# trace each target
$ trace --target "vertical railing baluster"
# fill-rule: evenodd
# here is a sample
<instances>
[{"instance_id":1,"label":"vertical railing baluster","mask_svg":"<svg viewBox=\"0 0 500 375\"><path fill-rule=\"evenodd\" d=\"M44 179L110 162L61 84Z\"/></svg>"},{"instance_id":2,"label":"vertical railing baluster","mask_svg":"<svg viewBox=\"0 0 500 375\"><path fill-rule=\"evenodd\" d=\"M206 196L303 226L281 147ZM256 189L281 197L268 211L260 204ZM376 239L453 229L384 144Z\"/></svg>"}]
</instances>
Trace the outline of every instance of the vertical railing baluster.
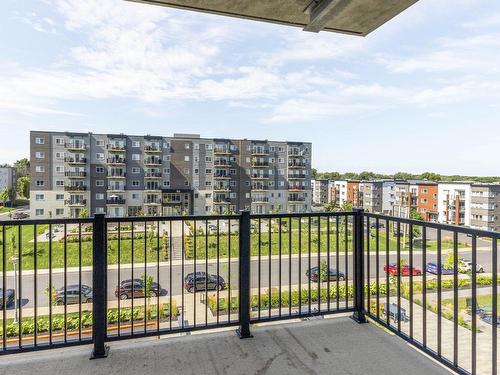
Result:
<instances>
[{"instance_id":1,"label":"vertical railing baluster","mask_svg":"<svg viewBox=\"0 0 500 375\"><path fill-rule=\"evenodd\" d=\"M364 235L363 230L363 209L354 209L353 228L354 244L353 248L354 254L354 280L355 302L355 310L352 318L359 323L366 323L364 300L364 246L363 241Z\"/></svg>"},{"instance_id":2,"label":"vertical railing baluster","mask_svg":"<svg viewBox=\"0 0 500 375\"><path fill-rule=\"evenodd\" d=\"M453 362L454 366L458 366L458 301L458 239L458 232L454 230L453 235L453 268L454 272L453 277Z\"/></svg>"},{"instance_id":3,"label":"vertical railing baluster","mask_svg":"<svg viewBox=\"0 0 500 375\"><path fill-rule=\"evenodd\" d=\"M173 261L171 256L173 252L173 239L172 220L170 220L169 223L169 249L168 247L169 257L168 259L169 263L169 329L172 330L172 307L173 299L172 294L173 289L172 284L172 271L173 273L172 261ZM160 284L159 281L159 269L158 272L158 284ZM158 294L159 297L161 291L159 289ZM183 290L183 287L181 283L181 287ZM159 298L158 296L158 300L159 302ZM158 325L158 329L159 331L159 327Z\"/></svg>"},{"instance_id":4,"label":"vertical railing baluster","mask_svg":"<svg viewBox=\"0 0 500 375\"><path fill-rule=\"evenodd\" d=\"M376 271L375 269L376 275L376 314L377 320L380 319L380 297L379 268L380 267L379 260L380 242L379 244L380 236L379 232L380 230L380 224L378 216L375 221L376 225L376 230L375 234L376 238L375 237L376 244L375 242L376 249L375 247L376 255Z\"/></svg>"},{"instance_id":5,"label":"vertical railing baluster","mask_svg":"<svg viewBox=\"0 0 500 375\"><path fill-rule=\"evenodd\" d=\"M311 314L311 275L312 277L311 268L311 218L309 215L308 220L308 270L309 274L308 281L308 314ZM318 271L318 277L320 277L319 272L319 268Z\"/></svg>"},{"instance_id":6,"label":"vertical railing baluster","mask_svg":"<svg viewBox=\"0 0 500 375\"><path fill-rule=\"evenodd\" d=\"M471 359L471 374L476 375L477 345L476 347L477 339L477 278L476 280L477 272L477 235L473 234L472 237L472 273L471 277L472 297L472 307L471 311L472 321L472 336Z\"/></svg>"},{"instance_id":7,"label":"vertical railing baluster","mask_svg":"<svg viewBox=\"0 0 500 375\"><path fill-rule=\"evenodd\" d=\"M205 220L205 326L208 326L208 254L208 244L209 240L208 233L208 220ZM218 279L217 282L218 284Z\"/></svg>"},{"instance_id":8,"label":"vertical railing baluster","mask_svg":"<svg viewBox=\"0 0 500 375\"><path fill-rule=\"evenodd\" d=\"M160 286L160 250L161 252L160 243L160 221L158 220L156 224L156 245L157 249L156 270L156 281ZM160 298L161 290L159 289L156 296L156 330L158 334L160 330ZM168 251L167 257L169 262L171 263L171 251L167 248L164 250ZM170 285L170 294L171 296L172 289ZM171 304L169 310L171 313ZM170 314L169 318L172 319L171 314Z\"/></svg>"},{"instance_id":9,"label":"vertical railing baluster","mask_svg":"<svg viewBox=\"0 0 500 375\"><path fill-rule=\"evenodd\" d=\"M108 348L105 344L106 336L106 314L107 310L106 299L106 282L107 260L106 256L107 252L106 239L106 223L104 214L95 214L93 224L93 315L93 350L91 359L94 359L107 357Z\"/></svg>"},{"instance_id":10,"label":"vertical railing baluster","mask_svg":"<svg viewBox=\"0 0 500 375\"><path fill-rule=\"evenodd\" d=\"M33 238L34 243L33 262L33 290L34 298L33 303L34 309L33 314L34 312L34 321L33 319L34 327L34 346L37 347L38 326L38 322L37 311L38 304L37 299L38 301L37 280L37 241L37 226L38 225L34 224L33 228L34 236L34 240ZM81 338L78 339L81 341Z\"/></svg>"},{"instance_id":11,"label":"vertical railing baluster","mask_svg":"<svg viewBox=\"0 0 500 375\"><path fill-rule=\"evenodd\" d=\"M390 326L390 315L389 311L390 301L390 294L391 292L389 276L389 265L390 263L389 256L390 238L389 240L390 232L389 230L390 222L387 218L386 223L385 233L386 237L385 242L386 251L385 253L386 257L385 261L386 269L385 273L386 285L385 283L386 291L386 306L385 310L386 318L386 324Z\"/></svg>"},{"instance_id":12,"label":"vertical railing baluster","mask_svg":"<svg viewBox=\"0 0 500 375\"><path fill-rule=\"evenodd\" d=\"M228 289L228 317L227 322L230 323L231 321L231 286L232 282L231 281L231 234L232 236L231 229L231 219L228 219L228 277L227 281Z\"/></svg>"},{"instance_id":13,"label":"vertical railing baluster","mask_svg":"<svg viewBox=\"0 0 500 375\"><path fill-rule=\"evenodd\" d=\"M79 341L83 340L82 339L82 301L81 296L82 274L82 241L81 234L82 232L81 227L81 223L78 223L78 267L79 269L78 274L79 296L79 331L78 333L79 337Z\"/></svg>"},{"instance_id":14,"label":"vertical railing baluster","mask_svg":"<svg viewBox=\"0 0 500 375\"><path fill-rule=\"evenodd\" d=\"M413 300L414 302L413 293L413 278L414 274L413 259L413 223L410 223L409 226L409 284L410 282L409 289L409 302L410 320L409 324L410 326L409 331L410 339L413 339Z\"/></svg>"},{"instance_id":15,"label":"vertical railing baluster","mask_svg":"<svg viewBox=\"0 0 500 375\"><path fill-rule=\"evenodd\" d=\"M497 271L498 263L497 255L498 251L498 241L495 237L492 240L492 282L493 286L492 291L492 375L496 375L497 373L498 362L497 361L497 335L498 313L498 309L497 305L498 301L497 289L498 277Z\"/></svg>"},{"instance_id":16,"label":"vertical railing baluster","mask_svg":"<svg viewBox=\"0 0 500 375\"><path fill-rule=\"evenodd\" d=\"M5 225L2 225L2 299L3 303L2 310L2 335L3 351L5 352L7 349L7 341L6 324L7 320L6 311L7 307L6 300L7 280L6 259L6 232Z\"/></svg>"},{"instance_id":17,"label":"vertical railing baluster","mask_svg":"<svg viewBox=\"0 0 500 375\"><path fill-rule=\"evenodd\" d=\"M298 240L299 244L298 269L298 273L299 295L298 299L299 307L299 311L298 309L299 316L302 315L302 280L301 276L302 268L302 219L299 215L298 218Z\"/></svg>"},{"instance_id":18,"label":"vertical railing baluster","mask_svg":"<svg viewBox=\"0 0 500 375\"><path fill-rule=\"evenodd\" d=\"M272 314L271 315L272 288L272 255L271 257L272 249L272 218L269 218L268 225L268 317L271 318Z\"/></svg>"},{"instance_id":19,"label":"vertical railing baluster","mask_svg":"<svg viewBox=\"0 0 500 375\"><path fill-rule=\"evenodd\" d=\"M21 249L22 245L22 227L21 223L18 227L18 256L17 254L19 267L18 271L18 287L19 285L18 292L19 292L16 297L17 299L17 306L19 311L18 322L18 326L19 332L18 336L19 340L19 349L22 349L22 319L23 321L22 314L22 253Z\"/></svg>"},{"instance_id":20,"label":"vertical railing baluster","mask_svg":"<svg viewBox=\"0 0 500 375\"><path fill-rule=\"evenodd\" d=\"M49 278L48 295L49 299L49 346L52 346L52 305L53 301L52 300L53 296L52 273L52 224L49 224L49 254L48 258Z\"/></svg>"},{"instance_id":21,"label":"vertical railing baluster","mask_svg":"<svg viewBox=\"0 0 500 375\"><path fill-rule=\"evenodd\" d=\"M131 282L132 289L131 304L131 334L133 337L134 333L134 306L135 295L134 268L134 242L135 244L134 237L134 229L135 223L133 220L131 223Z\"/></svg>"},{"instance_id":22,"label":"vertical railing baluster","mask_svg":"<svg viewBox=\"0 0 500 375\"><path fill-rule=\"evenodd\" d=\"M251 265L250 250L250 215L249 211L241 211L239 223L239 292L238 290L239 296L239 329L237 332L240 338L247 338L252 337L250 330L250 269Z\"/></svg>"},{"instance_id":23,"label":"vertical railing baluster","mask_svg":"<svg viewBox=\"0 0 500 375\"><path fill-rule=\"evenodd\" d=\"M339 216L335 216L335 224L336 230L335 228L336 237L335 242L336 240L336 250L335 248L336 254L336 269L337 273L340 273L339 267L340 263L339 257L340 249L339 251L340 241L340 235L339 230L340 220ZM336 309L337 311L340 309L340 305L339 284L339 277L337 277L336 280ZM344 272L344 277L346 277L346 275Z\"/></svg>"},{"instance_id":24,"label":"vertical railing baluster","mask_svg":"<svg viewBox=\"0 0 500 375\"><path fill-rule=\"evenodd\" d=\"M182 292L181 299L181 305L182 310L181 321L181 327L184 331L185 325L185 295L184 297L185 290L184 286L185 278L185 219L180 219L181 227L181 251L182 255L181 260L181 288ZM169 253L169 260L172 256L172 252ZM172 237L170 229L170 243ZM172 293L171 289L168 293Z\"/></svg>"},{"instance_id":25,"label":"vertical railing baluster","mask_svg":"<svg viewBox=\"0 0 500 375\"><path fill-rule=\"evenodd\" d=\"M401 277L402 273L401 258L401 225L399 220L396 224L397 236L397 292L397 329L399 333L401 330Z\"/></svg>"},{"instance_id":26,"label":"vertical railing baluster","mask_svg":"<svg viewBox=\"0 0 500 375\"><path fill-rule=\"evenodd\" d=\"M317 258L318 276L317 291L318 303L317 301L318 307L318 312L322 311L321 310L321 216L317 216L318 222L317 230L318 238L317 251L318 253ZM329 279L330 275L329 268L327 271L327 279Z\"/></svg>"},{"instance_id":27,"label":"vertical railing baluster","mask_svg":"<svg viewBox=\"0 0 500 375\"><path fill-rule=\"evenodd\" d=\"M194 249L193 254L194 258L193 267L194 265L193 274L193 327L196 327L196 301L197 279L198 281L196 269L197 270L196 264L197 262L197 223L196 218L194 221L193 219L194 225L194 234L193 243Z\"/></svg>"},{"instance_id":28,"label":"vertical railing baluster","mask_svg":"<svg viewBox=\"0 0 500 375\"><path fill-rule=\"evenodd\" d=\"M281 308L282 302L282 295L281 297L282 289L281 285L282 281L282 274L281 276L282 270L282 220L280 216L279 218L279 223L278 221L279 227L279 234L278 238L279 242L279 275L278 279L279 285L279 317L283 316L282 315L282 306Z\"/></svg>"},{"instance_id":29,"label":"vertical railing baluster","mask_svg":"<svg viewBox=\"0 0 500 375\"><path fill-rule=\"evenodd\" d=\"M219 313L219 300L220 298L219 293L220 265L220 253L219 249L220 245L220 222L218 218L216 221L216 227L217 225L216 232L216 243L217 247L216 254L216 263L217 279L216 300L216 308L217 310L216 315L216 319L218 325L220 320ZM208 304L208 300L207 302L207 306Z\"/></svg>"},{"instance_id":30,"label":"vertical railing baluster","mask_svg":"<svg viewBox=\"0 0 500 375\"><path fill-rule=\"evenodd\" d=\"M289 288L288 292L289 304L289 316L293 315L292 314L292 275L291 277L292 269L292 219L290 216L288 219L288 257L288 276Z\"/></svg>"},{"instance_id":31,"label":"vertical railing baluster","mask_svg":"<svg viewBox=\"0 0 500 375\"><path fill-rule=\"evenodd\" d=\"M367 216L366 219L363 223L363 225L366 225L366 245L365 243L366 251L366 280L367 302L366 309L369 315L371 311L371 278L370 269L371 263L370 265L371 251L370 244L371 236L370 217Z\"/></svg>"},{"instance_id":32,"label":"vertical railing baluster","mask_svg":"<svg viewBox=\"0 0 500 375\"><path fill-rule=\"evenodd\" d=\"M344 218L345 224L344 232L345 231L344 235L345 235L344 241L345 271L345 309L349 308L349 269L348 262L349 254L348 256L349 245L348 232L349 220L349 216L345 214Z\"/></svg>"},{"instance_id":33,"label":"vertical railing baluster","mask_svg":"<svg viewBox=\"0 0 500 375\"><path fill-rule=\"evenodd\" d=\"M147 225L147 221L144 221L144 278L143 282L144 294L144 322L143 320L144 325L143 329L144 333L145 334L147 330L147 315L148 295L151 291L147 290L148 281L147 268L147 244L148 240Z\"/></svg>"},{"instance_id":34,"label":"vertical railing baluster","mask_svg":"<svg viewBox=\"0 0 500 375\"><path fill-rule=\"evenodd\" d=\"M261 318L261 292L262 294L261 287L261 242L262 244L261 237L261 219L259 216L258 221L258 320L262 319ZM241 221L240 224L241 226ZM240 235L241 237L241 232Z\"/></svg>"},{"instance_id":35,"label":"vertical railing baluster","mask_svg":"<svg viewBox=\"0 0 500 375\"><path fill-rule=\"evenodd\" d=\"M117 333L118 337L121 337L121 300L120 296L121 276L121 223L119 220L117 223L118 227L117 234L117 279L118 291L117 302L118 312Z\"/></svg>"},{"instance_id":36,"label":"vertical railing baluster","mask_svg":"<svg viewBox=\"0 0 500 375\"><path fill-rule=\"evenodd\" d=\"M331 242L330 235L330 221L331 217L327 216L327 246L327 267L328 271L327 286L327 309L329 312L331 307L330 296L330 240ZM338 279L339 273L338 268L336 271L336 279Z\"/></svg>"},{"instance_id":37,"label":"vertical railing baluster","mask_svg":"<svg viewBox=\"0 0 500 375\"><path fill-rule=\"evenodd\" d=\"M438 356L441 356L441 343L442 321L442 291L441 287L442 283L442 242L441 240L442 236L441 229L438 229L437 232L437 291L437 348L437 352Z\"/></svg>"},{"instance_id":38,"label":"vertical railing baluster","mask_svg":"<svg viewBox=\"0 0 500 375\"><path fill-rule=\"evenodd\" d=\"M63 224L64 228L63 230L64 240L64 246L63 250L64 252L63 256L64 270L63 269L64 275L64 342L67 343L67 224L65 223Z\"/></svg>"},{"instance_id":39,"label":"vertical railing baluster","mask_svg":"<svg viewBox=\"0 0 500 375\"><path fill-rule=\"evenodd\" d=\"M423 275L422 282L422 325L423 332L422 343L424 348L428 347L427 346L427 326L426 328L427 320L427 286L426 281L427 283L426 276L427 272L426 261L427 237L427 228L424 224L422 231L422 266L423 270L422 271Z\"/></svg>"}]
</instances>

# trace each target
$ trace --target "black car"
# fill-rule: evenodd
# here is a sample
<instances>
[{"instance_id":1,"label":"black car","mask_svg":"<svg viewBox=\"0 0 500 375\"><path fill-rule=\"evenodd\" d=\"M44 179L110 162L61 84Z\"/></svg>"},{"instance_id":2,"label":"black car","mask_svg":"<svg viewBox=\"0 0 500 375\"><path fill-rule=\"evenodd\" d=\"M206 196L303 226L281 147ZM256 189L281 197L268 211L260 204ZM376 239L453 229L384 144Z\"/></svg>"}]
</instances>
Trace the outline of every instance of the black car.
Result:
<instances>
[{"instance_id":1,"label":"black car","mask_svg":"<svg viewBox=\"0 0 500 375\"><path fill-rule=\"evenodd\" d=\"M207 274L204 272L197 272L195 273L191 273L186 276L184 280L184 285L185 289L189 292L209 290L222 290L226 288L226 283L224 279L220 276L215 275L211 274Z\"/></svg>"},{"instance_id":2,"label":"black car","mask_svg":"<svg viewBox=\"0 0 500 375\"><path fill-rule=\"evenodd\" d=\"M337 269L330 268L329 273L329 281L343 280L345 280L345 276L342 272L335 270ZM311 281L316 282L318 281L319 277L318 267L314 267L310 268L312 269L306 271L306 275ZM328 281L326 278L325 278L320 281L324 282Z\"/></svg>"},{"instance_id":3,"label":"black car","mask_svg":"<svg viewBox=\"0 0 500 375\"><path fill-rule=\"evenodd\" d=\"M2 309L10 305L14 302L14 291L13 289L9 289L5 290L5 298L6 302L4 306L3 293L3 289L0 288L0 309Z\"/></svg>"},{"instance_id":4,"label":"black car","mask_svg":"<svg viewBox=\"0 0 500 375\"><path fill-rule=\"evenodd\" d=\"M69 285L66 287L66 300L65 297L65 288L63 287L56 290L55 297L55 301L57 305L61 305L68 304L77 304L81 302L84 303L92 303L93 299L93 295L92 290L89 286L85 285L80 285L76 284L74 285Z\"/></svg>"},{"instance_id":5,"label":"black car","mask_svg":"<svg viewBox=\"0 0 500 375\"><path fill-rule=\"evenodd\" d=\"M136 298L145 297L145 287L143 279L128 279L121 282L119 286L116 287L115 292L115 296L123 300L132 298ZM153 296L155 297L161 294L162 289L159 283L153 282L151 286L151 291Z\"/></svg>"},{"instance_id":6,"label":"black car","mask_svg":"<svg viewBox=\"0 0 500 375\"><path fill-rule=\"evenodd\" d=\"M377 224L377 222L371 222L370 224L370 228L374 229L379 228L385 228L385 224L381 222L378 223L378 227Z\"/></svg>"}]
</instances>

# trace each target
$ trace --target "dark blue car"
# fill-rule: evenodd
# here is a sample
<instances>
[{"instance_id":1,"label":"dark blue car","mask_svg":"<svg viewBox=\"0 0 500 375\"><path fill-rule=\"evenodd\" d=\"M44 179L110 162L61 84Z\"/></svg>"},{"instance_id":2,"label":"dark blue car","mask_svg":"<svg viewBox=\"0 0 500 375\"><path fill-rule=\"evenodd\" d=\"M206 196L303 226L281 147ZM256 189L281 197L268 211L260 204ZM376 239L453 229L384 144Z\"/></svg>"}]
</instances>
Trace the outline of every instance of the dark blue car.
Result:
<instances>
[{"instance_id":1,"label":"dark blue car","mask_svg":"<svg viewBox=\"0 0 500 375\"><path fill-rule=\"evenodd\" d=\"M438 274L438 267L437 263L432 262L428 262L426 266L426 271L432 274ZM452 268L450 269L444 268L444 267L441 263L441 275L452 275L454 274L454 270Z\"/></svg>"}]
</instances>

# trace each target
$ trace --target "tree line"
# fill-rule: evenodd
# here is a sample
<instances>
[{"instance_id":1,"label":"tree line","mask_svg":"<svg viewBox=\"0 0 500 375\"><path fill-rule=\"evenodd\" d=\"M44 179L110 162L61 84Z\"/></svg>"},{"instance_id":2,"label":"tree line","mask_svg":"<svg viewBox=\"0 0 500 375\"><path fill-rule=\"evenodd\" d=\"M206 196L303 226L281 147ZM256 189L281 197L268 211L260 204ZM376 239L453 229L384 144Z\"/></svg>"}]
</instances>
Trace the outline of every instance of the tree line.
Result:
<instances>
[{"instance_id":1,"label":"tree line","mask_svg":"<svg viewBox=\"0 0 500 375\"><path fill-rule=\"evenodd\" d=\"M382 174L369 171L364 171L360 173L349 172L345 173L333 172L319 172L313 167L311 174L313 179L347 180L367 180L384 179L407 180L427 180L441 182L464 181L469 181L483 183L491 183L500 182L500 176L489 176L483 177L475 176L453 175L443 175L432 172L426 172L419 174L414 174L406 172L399 172L392 174Z\"/></svg>"},{"instance_id":2,"label":"tree line","mask_svg":"<svg viewBox=\"0 0 500 375\"><path fill-rule=\"evenodd\" d=\"M0 167L12 167L16 169L17 175L17 186L12 189L8 189L6 186L0 193L0 202L5 206L7 201L15 202L16 198L29 198L30 182L30 162L27 158L23 158L13 163L13 165L7 164L0 164Z\"/></svg>"}]
</instances>

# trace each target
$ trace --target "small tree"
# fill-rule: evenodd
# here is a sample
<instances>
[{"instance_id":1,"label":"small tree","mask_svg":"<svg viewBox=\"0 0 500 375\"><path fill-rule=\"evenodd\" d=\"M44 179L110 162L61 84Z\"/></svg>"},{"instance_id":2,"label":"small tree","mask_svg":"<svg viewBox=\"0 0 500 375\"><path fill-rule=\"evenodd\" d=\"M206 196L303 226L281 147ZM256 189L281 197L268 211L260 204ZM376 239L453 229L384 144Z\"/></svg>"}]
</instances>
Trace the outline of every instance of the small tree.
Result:
<instances>
[{"instance_id":1,"label":"small tree","mask_svg":"<svg viewBox=\"0 0 500 375\"><path fill-rule=\"evenodd\" d=\"M85 208L81 210L79 214L80 219L81 218L85 218L88 217L88 210Z\"/></svg>"},{"instance_id":2,"label":"small tree","mask_svg":"<svg viewBox=\"0 0 500 375\"><path fill-rule=\"evenodd\" d=\"M327 262L324 260L323 259L320 263L319 276L321 281L328 281L329 277L329 271Z\"/></svg>"},{"instance_id":3,"label":"small tree","mask_svg":"<svg viewBox=\"0 0 500 375\"><path fill-rule=\"evenodd\" d=\"M53 286L49 287L48 285L45 290L45 294L52 299L51 300L52 305L57 305L57 295L56 288Z\"/></svg>"},{"instance_id":4,"label":"small tree","mask_svg":"<svg viewBox=\"0 0 500 375\"><path fill-rule=\"evenodd\" d=\"M168 260L169 259L168 248L168 241L167 232L165 231L163 231L162 240L162 245L161 243L162 249L162 251L164 260Z\"/></svg>"},{"instance_id":5,"label":"small tree","mask_svg":"<svg viewBox=\"0 0 500 375\"><path fill-rule=\"evenodd\" d=\"M20 178L19 178L17 182L17 191L20 196L27 198L29 198L29 190L30 180L29 176L24 176Z\"/></svg>"},{"instance_id":6,"label":"small tree","mask_svg":"<svg viewBox=\"0 0 500 375\"><path fill-rule=\"evenodd\" d=\"M144 293L147 298L146 315L147 320L151 319L151 317L150 298L155 296L156 294L153 288L153 285L154 281L152 276L148 275L149 276L143 275L142 274L141 279L143 281L144 289Z\"/></svg>"},{"instance_id":7,"label":"small tree","mask_svg":"<svg viewBox=\"0 0 500 375\"><path fill-rule=\"evenodd\" d=\"M0 193L0 200L1 200L4 207L5 207L7 202L9 199L9 191L6 186Z\"/></svg>"},{"instance_id":8,"label":"small tree","mask_svg":"<svg viewBox=\"0 0 500 375\"><path fill-rule=\"evenodd\" d=\"M326 203L323 207L326 212L333 212L338 211L339 208L337 204L333 202L328 202L330 203Z\"/></svg>"},{"instance_id":9,"label":"small tree","mask_svg":"<svg viewBox=\"0 0 500 375\"><path fill-rule=\"evenodd\" d=\"M148 237L149 247L152 252L153 249L153 244L155 236L155 225L151 225L148 233Z\"/></svg>"}]
</instances>

